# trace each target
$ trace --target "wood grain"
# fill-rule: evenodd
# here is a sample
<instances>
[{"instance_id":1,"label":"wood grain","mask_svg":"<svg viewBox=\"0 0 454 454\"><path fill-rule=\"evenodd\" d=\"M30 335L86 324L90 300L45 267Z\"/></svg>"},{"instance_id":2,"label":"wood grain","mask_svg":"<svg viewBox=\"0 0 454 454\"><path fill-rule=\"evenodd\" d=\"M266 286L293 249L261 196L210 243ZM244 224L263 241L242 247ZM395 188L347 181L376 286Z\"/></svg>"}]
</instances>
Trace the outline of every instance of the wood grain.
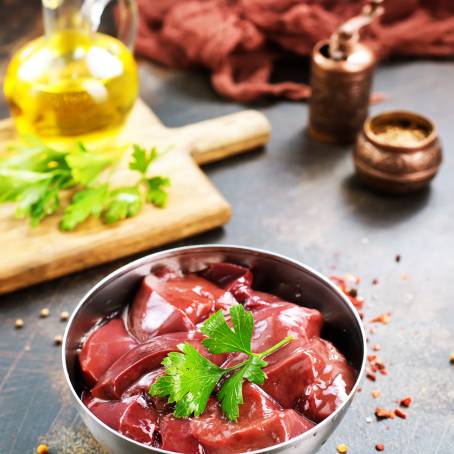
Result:
<instances>
[{"instance_id":1,"label":"wood grain","mask_svg":"<svg viewBox=\"0 0 454 454\"><path fill-rule=\"evenodd\" d=\"M155 165L155 173L170 176L172 183L169 193L169 202L165 210L146 205L139 216L108 227L96 219L91 219L72 232L63 234L58 228L59 214L45 219L38 228L33 229L26 222L14 218L13 206L0 206L0 293L7 292L118 258L145 250L223 225L231 218L231 208L194 161L201 163L212 162L265 144L269 139L270 127L265 117L257 111L246 111L180 128L166 128L143 102L138 101L121 136L121 140L139 143L146 146L157 145L171 149ZM113 185L130 184L135 175L127 169L127 155L112 178ZM0 124L0 148L15 137L12 120L6 120Z\"/></svg>"}]
</instances>

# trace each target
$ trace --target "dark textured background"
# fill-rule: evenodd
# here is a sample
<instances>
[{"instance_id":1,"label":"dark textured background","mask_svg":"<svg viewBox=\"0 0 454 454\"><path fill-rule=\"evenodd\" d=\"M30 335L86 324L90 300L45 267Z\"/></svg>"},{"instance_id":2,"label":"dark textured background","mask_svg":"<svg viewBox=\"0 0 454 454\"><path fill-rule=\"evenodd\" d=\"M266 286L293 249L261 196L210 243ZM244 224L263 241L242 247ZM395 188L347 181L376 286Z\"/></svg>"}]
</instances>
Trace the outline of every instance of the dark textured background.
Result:
<instances>
[{"instance_id":1,"label":"dark textured background","mask_svg":"<svg viewBox=\"0 0 454 454\"><path fill-rule=\"evenodd\" d=\"M381 356L389 370L389 377L379 376L376 384L366 381L341 426L321 450L322 454L334 453L337 442L349 444L349 453L373 453L375 443L384 442L387 453L410 454L449 454L454 452L454 366L449 365L449 354L454 351L454 161L452 147L454 143L454 63L420 61L383 64L376 76L376 90L387 93L388 101L373 107L374 112L395 108L412 109L432 117L439 127L445 154L441 172L428 191L408 197L394 198L377 195L358 185L353 176L351 149L320 145L307 138L304 132L308 110L306 104L287 102L264 103L258 106L269 118L273 127L273 139L266 149L205 167L206 172L233 206L234 217L228 226L177 244L228 243L266 248L302 261L327 274L349 272L362 276L360 292L366 299L366 319L385 311L392 311L392 323L387 326L379 326L370 341L382 344ZM101 451L83 426L69 398L61 371L60 348L53 345L54 335L63 333L64 325L57 318L61 310L71 310L86 291L103 276L130 259L126 259L8 295L0 297L0 453L31 453L40 440L46 440L57 453L97 453ZM206 75L165 70L143 62L141 68L142 96L168 126L178 126L239 110L244 107L221 100L210 88ZM0 78L10 54L20 43L38 31L36 1L0 0ZM409 419L366 423L377 405L393 409L397 400L409 394L414 397L414 404L408 411ZM290 75L304 80L307 75L307 66L291 63L281 68L279 76ZM14 320L19 317L26 321L22 331L14 330ZM49 319L39 319L38 312L46 306L51 312ZM374 401L369 392L379 388L382 397ZM0 103L0 117L8 114L3 99ZM371 286L372 278L379 278L379 285ZM395 254L402 254L401 263L395 261Z\"/></svg>"}]
</instances>

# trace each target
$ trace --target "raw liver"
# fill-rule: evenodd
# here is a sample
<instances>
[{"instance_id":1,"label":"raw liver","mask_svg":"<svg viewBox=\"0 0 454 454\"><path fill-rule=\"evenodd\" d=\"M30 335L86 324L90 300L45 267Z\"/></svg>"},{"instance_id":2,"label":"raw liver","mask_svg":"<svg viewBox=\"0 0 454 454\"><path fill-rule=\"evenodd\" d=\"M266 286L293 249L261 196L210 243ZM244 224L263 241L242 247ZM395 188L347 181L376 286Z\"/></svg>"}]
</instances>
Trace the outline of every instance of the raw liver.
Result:
<instances>
[{"instance_id":1,"label":"raw liver","mask_svg":"<svg viewBox=\"0 0 454 454\"><path fill-rule=\"evenodd\" d=\"M88 383L92 385L96 383L102 375L115 361L132 348L138 344L127 332L122 319L118 318L110 321L96 330L88 339L84 344L79 356L80 365L85 379Z\"/></svg>"},{"instance_id":2,"label":"raw liver","mask_svg":"<svg viewBox=\"0 0 454 454\"><path fill-rule=\"evenodd\" d=\"M199 323L207 318L218 309L227 307L236 302L230 293L221 289L202 277L191 275L176 278L166 281L151 274L145 277L130 309L128 320L130 330L138 340L145 341L155 336L173 332L190 331L195 330L195 324Z\"/></svg>"},{"instance_id":3,"label":"raw liver","mask_svg":"<svg viewBox=\"0 0 454 454\"><path fill-rule=\"evenodd\" d=\"M265 359L270 365L264 369L268 377L263 386L264 390L286 408L296 408L303 414L317 423L324 419L345 401L354 383L353 372L343 356L338 352L332 344L315 336L309 343L294 341Z\"/></svg>"},{"instance_id":4,"label":"raw liver","mask_svg":"<svg viewBox=\"0 0 454 454\"><path fill-rule=\"evenodd\" d=\"M236 423L230 422L221 414L219 405L215 400L211 399L205 412L200 418L194 418L191 422L192 435L202 444L208 454L230 454L264 448L286 441L312 428L314 424L293 410L285 410L261 389L255 385L245 383L243 387L244 404L240 408L240 416Z\"/></svg>"},{"instance_id":5,"label":"raw liver","mask_svg":"<svg viewBox=\"0 0 454 454\"><path fill-rule=\"evenodd\" d=\"M162 266L145 278L127 317L128 325L138 340L132 339L123 323L123 319L116 319L107 323L92 334L80 352L80 360L86 383L92 390L83 394L83 401L92 412L112 428L137 441L166 450L188 454L231 454L265 448L288 440L312 428L315 422L322 421L344 402L354 383L354 373L342 355L327 341L319 338L324 320L320 312L283 301L277 296L252 289L252 273L244 267L224 263L212 265L199 275L192 274L184 276ZM187 342L199 350L201 354L218 365L231 366L243 360L246 355L236 353L217 355L210 354L202 344L204 337L199 330L204 320L217 310L222 309L230 326L228 310L232 304L242 304L253 313L254 325L252 348L255 353L263 352L289 335L294 338L290 343L266 358L268 364L265 370L267 378L262 388L245 381L243 387L244 404L240 405L240 416L237 422L231 422L222 414L217 400L212 396L204 413L198 418L177 419L171 415L174 407L164 398L151 397L148 393L151 386L165 371L161 363L170 351L178 351L178 345Z\"/></svg>"},{"instance_id":6,"label":"raw liver","mask_svg":"<svg viewBox=\"0 0 454 454\"><path fill-rule=\"evenodd\" d=\"M140 344L130 350L118 360L106 371L92 390L93 396L104 399L119 399L127 388L148 372L160 367L162 360L166 357L169 352L178 351L178 345L182 343L186 342L192 345L204 355L217 364L221 364L225 358L225 355L210 355L201 343L203 336L200 332L182 332L163 335L152 339L146 343Z\"/></svg>"}]
</instances>

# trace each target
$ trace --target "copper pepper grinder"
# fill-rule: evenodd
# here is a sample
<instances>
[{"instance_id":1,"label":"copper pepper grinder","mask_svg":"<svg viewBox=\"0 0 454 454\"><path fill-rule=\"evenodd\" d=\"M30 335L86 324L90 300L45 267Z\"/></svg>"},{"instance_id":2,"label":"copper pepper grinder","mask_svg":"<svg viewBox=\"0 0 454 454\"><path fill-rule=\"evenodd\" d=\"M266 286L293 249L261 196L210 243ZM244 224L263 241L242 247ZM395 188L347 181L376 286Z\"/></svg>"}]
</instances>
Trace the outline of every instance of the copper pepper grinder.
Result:
<instances>
[{"instance_id":1,"label":"copper pepper grinder","mask_svg":"<svg viewBox=\"0 0 454 454\"><path fill-rule=\"evenodd\" d=\"M334 143L353 143L367 116L374 68L376 63L376 58L372 50L359 42L359 32L361 28L369 24L384 11L382 4L384 0L369 0L363 8L361 14L349 20L341 25L329 40L320 41L314 48L312 56L311 73L311 84L312 92L310 103L309 133L314 138L323 142Z\"/></svg>"}]
</instances>

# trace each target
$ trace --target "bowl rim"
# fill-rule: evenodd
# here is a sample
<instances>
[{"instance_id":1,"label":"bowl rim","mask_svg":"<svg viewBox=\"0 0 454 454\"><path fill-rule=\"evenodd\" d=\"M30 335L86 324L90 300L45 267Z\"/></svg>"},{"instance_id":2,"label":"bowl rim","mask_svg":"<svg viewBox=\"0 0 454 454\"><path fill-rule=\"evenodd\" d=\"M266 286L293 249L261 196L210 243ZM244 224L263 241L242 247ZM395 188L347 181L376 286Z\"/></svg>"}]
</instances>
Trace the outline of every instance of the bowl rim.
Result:
<instances>
[{"instance_id":1,"label":"bowl rim","mask_svg":"<svg viewBox=\"0 0 454 454\"><path fill-rule=\"evenodd\" d=\"M94 420L113 435L137 446L153 452L164 454L175 454L174 452L148 446L125 436L110 427L98 418L83 404L70 379L66 363L66 348L70 329L75 318L86 301L94 295L101 289L120 276L147 263L151 258L155 259L173 257L186 251L215 252L224 252L233 251L264 255L275 260L304 269L315 276L320 282L333 290L344 302L354 317L361 335L363 351L363 356L360 369L356 378L355 383L347 398L332 414L309 430L289 440L269 447L237 454L261 454L270 453L316 435L317 431L332 423L337 417L351 402L365 374L367 353L367 345L365 329L358 312L351 302L334 283L322 274L311 267L297 260L292 259L284 255L253 247L223 244L205 244L176 247L148 254L125 264L104 277L87 291L73 310L66 326L62 344L62 365L66 383L79 407L85 415Z\"/></svg>"},{"instance_id":2,"label":"bowl rim","mask_svg":"<svg viewBox=\"0 0 454 454\"><path fill-rule=\"evenodd\" d=\"M362 131L366 138L375 145L384 150L397 153L414 153L420 151L424 151L435 143L439 136L438 129L434 121L430 118L417 112L409 110L389 110L367 117L364 123ZM429 134L418 143L410 145L393 145L381 140L379 136L372 130L375 123L387 120L411 120L423 123L429 128Z\"/></svg>"}]
</instances>

